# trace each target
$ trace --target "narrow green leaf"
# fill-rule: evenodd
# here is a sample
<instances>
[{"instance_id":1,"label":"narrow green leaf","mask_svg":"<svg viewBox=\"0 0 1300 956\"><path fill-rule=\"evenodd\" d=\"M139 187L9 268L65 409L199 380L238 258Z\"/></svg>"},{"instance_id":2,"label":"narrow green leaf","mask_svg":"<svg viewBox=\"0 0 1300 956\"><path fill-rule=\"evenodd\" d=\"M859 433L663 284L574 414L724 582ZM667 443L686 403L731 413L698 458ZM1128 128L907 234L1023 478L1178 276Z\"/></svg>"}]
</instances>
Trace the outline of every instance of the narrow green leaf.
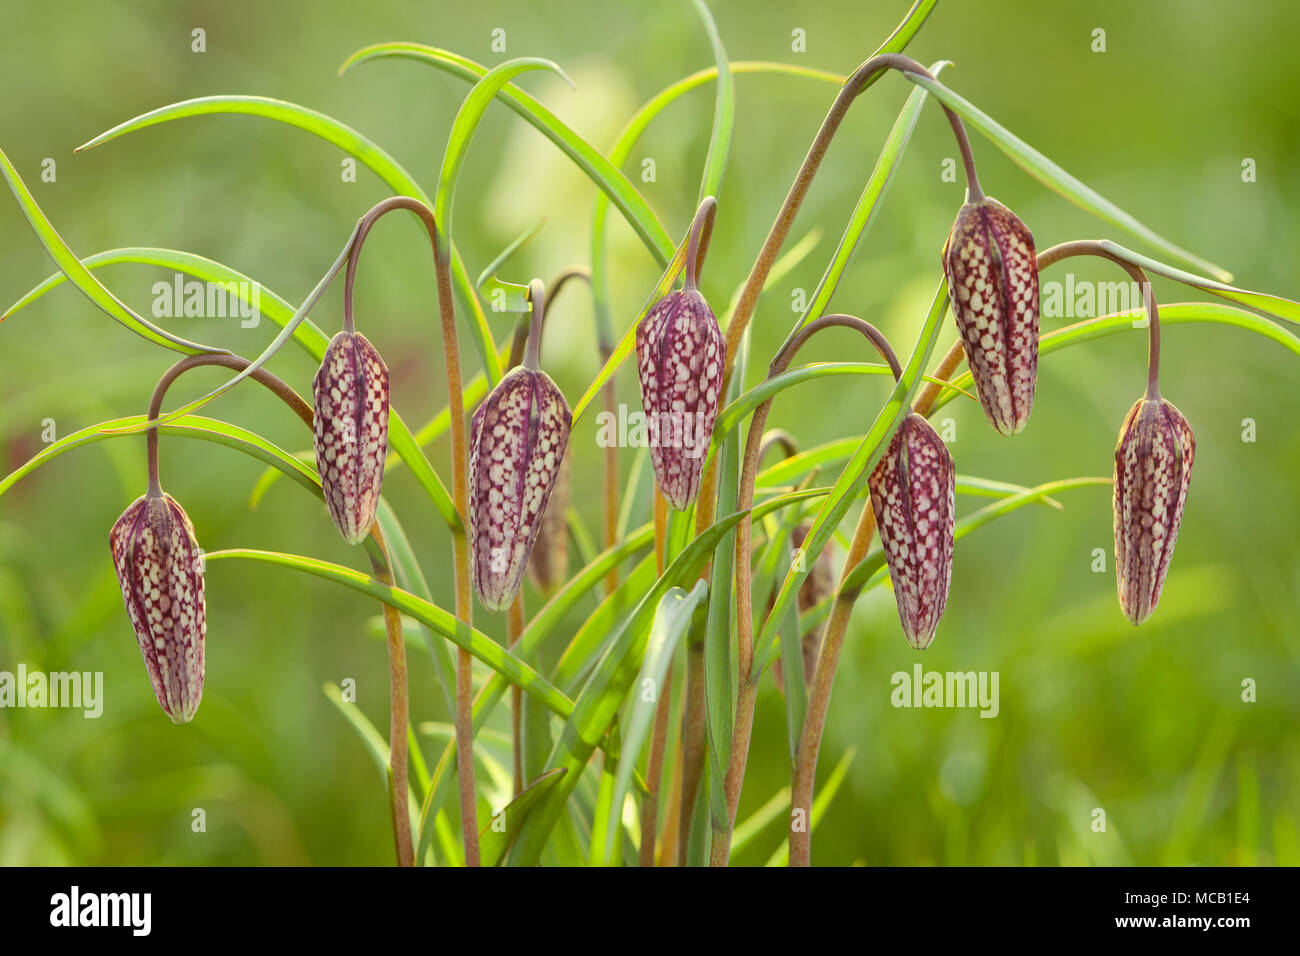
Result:
<instances>
[{"instance_id":1,"label":"narrow green leaf","mask_svg":"<svg viewBox=\"0 0 1300 956\"><path fill-rule=\"evenodd\" d=\"M701 202L708 196L717 197L720 192L730 149L734 122L734 84L725 50L715 22L704 0L692 0L702 21L714 54L718 80L716 88L715 108L709 146L697 201Z\"/></svg>"},{"instance_id":2,"label":"narrow green leaf","mask_svg":"<svg viewBox=\"0 0 1300 956\"><path fill-rule=\"evenodd\" d=\"M1092 214L1126 231L1157 249L1164 255L1198 270L1208 272L1222 282L1232 281L1231 273L1170 242L1082 182L989 117L972 104L942 84L917 74L907 73L908 79L931 92L964 118L968 124L991 140L1011 160L1046 186Z\"/></svg>"},{"instance_id":3,"label":"narrow green leaf","mask_svg":"<svg viewBox=\"0 0 1300 956\"><path fill-rule=\"evenodd\" d=\"M470 653L489 667L563 717L572 714L573 702L532 668L492 639L459 621L447 611L402 589L391 587L366 574L332 563L297 555L251 549L225 549L207 553L206 560L238 558L276 565L314 575L371 596L424 623Z\"/></svg>"},{"instance_id":4,"label":"narrow green leaf","mask_svg":"<svg viewBox=\"0 0 1300 956\"><path fill-rule=\"evenodd\" d=\"M216 348L196 343L174 335L150 322L120 301L86 268L68 246L46 217L5 153L0 149L0 169L21 210L47 252L71 282L99 308L121 324L154 343L189 354L222 351Z\"/></svg>"},{"instance_id":5,"label":"narrow green leaf","mask_svg":"<svg viewBox=\"0 0 1300 956\"><path fill-rule=\"evenodd\" d=\"M202 281L220 284L228 288L238 299L256 307L261 315L283 329L293 320L295 310L285 299L248 276L217 261L183 251L145 247L128 247L99 253L82 260L82 264L88 271L119 263L145 264L189 275ZM390 446L398 457L389 459L388 466L399 460L408 464L416 480L429 496L443 518L453 529L459 527L459 519L449 493L411 432L404 419L394 408L390 413L389 435ZM330 338L307 318L294 329L292 339L317 361L323 359ZM4 314L6 319L67 280L62 273L47 278L26 294ZM272 481L263 477L261 493L254 491L256 502ZM477 391L472 383L466 391L467 402ZM254 299L244 293L249 289L256 290ZM486 392L486 385L480 380L479 388ZM431 442L436 434L428 437Z\"/></svg>"},{"instance_id":6,"label":"narrow green leaf","mask_svg":"<svg viewBox=\"0 0 1300 956\"><path fill-rule=\"evenodd\" d=\"M708 587L700 580L688 595L682 588L671 589L661 601L654 618L642 666L633 688L655 688L654 696L647 698L637 691L632 694L631 713L622 736L620 748L621 754L615 778L611 812L606 829L606 846L614 846L615 831L621 824L622 809L641 750L648 737L669 666L677 647L690 625L696 609L707 597Z\"/></svg>"},{"instance_id":7,"label":"narrow green leaf","mask_svg":"<svg viewBox=\"0 0 1300 956\"><path fill-rule=\"evenodd\" d=\"M643 598L605 653L579 695L548 762L553 767L565 767L571 771L546 797L541 807L525 821L523 830L511 853L512 862L529 866L535 863L545 842L578 778L620 707L640 667L654 613L663 597L670 589L695 579L723 535L743 517L743 512L725 517L703 532L689 545Z\"/></svg>"},{"instance_id":8,"label":"narrow green leaf","mask_svg":"<svg viewBox=\"0 0 1300 956\"><path fill-rule=\"evenodd\" d=\"M452 234L451 213L458 177L468 151L468 147L489 104L513 78L526 71L544 69L554 73L562 78L572 87L572 82L558 65L547 59L531 57L520 57L504 62L488 71L476 82L459 109L452 125L439 173L434 208L435 219L438 225L440 242L446 243Z\"/></svg>"},{"instance_id":9,"label":"narrow green leaf","mask_svg":"<svg viewBox=\"0 0 1300 956\"><path fill-rule=\"evenodd\" d=\"M1271 321L1243 309L1217 303L1170 303L1159 307L1161 327L1193 323L1218 324L1253 332L1273 341L1300 357L1300 338ZM1144 322L1135 322L1135 316L1145 316L1140 308L1136 313L1119 313L1086 320L1042 334L1040 338L1039 355L1045 355L1082 343L1129 331L1147 332ZM953 385L968 387L973 385L973 376L967 371L954 379ZM936 400L934 411L946 404L954 392Z\"/></svg>"},{"instance_id":10,"label":"narrow green leaf","mask_svg":"<svg viewBox=\"0 0 1300 956\"><path fill-rule=\"evenodd\" d=\"M653 211L627 177L594 148L533 97L511 84L506 84L495 94L510 108L551 140L600 188L612 199L648 248L660 263L666 263L672 252L672 243ZM357 64L382 57L406 57L432 66L474 83L490 72L487 68L469 59L447 51L418 44L401 42L380 44L364 48L351 55L340 68L341 75Z\"/></svg>"},{"instance_id":11,"label":"narrow green leaf","mask_svg":"<svg viewBox=\"0 0 1300 956\"><path fill-rule=\"evenodd\" d=\"M1049 482L1006 497L961 519L956 525L954 535L958 540L992 521L1015 511L1027 504L1035 503L1059 492L1081 487L1111 485L1111 479L1107 477L1080 477ZM886 575L884 554L880 549L875 549L845 576L839 589L841 594L851 594L857 589L864 589L885 580Z\"/></svg>"},{"instance_id":12,"label":"narrow green leaf","mask_svg":"<svg viewBox=\"0 0 1300 956\"><path fill-rule=\"evenodd\" d=\"M562 769L555 769L542 774L521 791L515 798L500 811L501 820L495 816L480 832L480 861L482 866L499 866L518 833L524 819L537 802L567 772Z\"/></svg>"}]
</instances>

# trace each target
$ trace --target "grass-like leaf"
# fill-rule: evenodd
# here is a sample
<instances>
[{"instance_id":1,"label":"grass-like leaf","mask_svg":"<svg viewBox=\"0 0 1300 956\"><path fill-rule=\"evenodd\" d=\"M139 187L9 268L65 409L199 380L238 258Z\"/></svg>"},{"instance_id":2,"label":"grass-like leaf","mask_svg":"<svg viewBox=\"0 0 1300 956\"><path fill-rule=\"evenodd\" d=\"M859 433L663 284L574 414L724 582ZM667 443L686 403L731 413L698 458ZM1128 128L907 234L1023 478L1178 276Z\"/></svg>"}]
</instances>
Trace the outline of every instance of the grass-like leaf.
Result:
<instances>
[{"instance_id":1,"label":"grass-like leaf","mask_svg":"<svg viewBox=\"0 0 1300 956\"><path fill-rule=\"evenodd\" d=\"M244 274L212 259L182 251L145 247L129 247L98 253L81 261L87 271L118 263L146 264L189 275L206 282L220 284L241 300L259 308L260 313L282 329L292 321L295 310L285 299ZM415 437L396 409L390 409L389 438L391 448L398 458L388 460L389 467L397 460L404 461L450 527L458 527L459 519L448 491L422 450L422 446L438 436L432 433L422 440ZM307 318L293 330L292 339L317 361L322 360L330 338ZM49 276L16 302L3 316L5 320L68 280L65 273ZM477 401L486 390L486 384L479 378L466 389L466 401ZM264 476L254 494L257 501L272 482ZM243 290L257 289L257 302L252 302Z\"/></svg>"},{"instance_id":2,"label":"grass-like leaf","mask_svg":"<svg viewBox=\"0 0 1300 956\"><path fill-rule=\"evenodd\" d=\"M1076 488L1094 486L1110 486L1112 480L1108 477L1079 477L1048 482L1004 498L963 518L957 522L954 534L959 539L998 518L1011 513L1028 504L1038 502L1058 493ZM870 553L844 578L840 588L841 593L852 593L856 589L883 582L887 576L883 552L878 548Z\"/></svg>"},{"instance_id":3,"label":"grass-like leaf","mask_svg":"<svg viewBox=\"0 0 1300 956\"><path fill-rule=\"evenodd\" d=\"M708 587L700 580L689 594L680 588L671 589L662 600L655 614L643 663L634 687L654 687L656 692L650 700L639 693L632 694L631 711L622 734L619 759L610 802L611 812L605 825L605 839L603 845L607 848L614 847L617 828L621 826L622 810L640 753L650 731L659 695L663 691L666 674L676 649L689 627L696 610L707 595ZM608 857L603 862L608 865L614 862Z\"/></svg>"},{"instance_id":4,"label":"grass-like leaf","mask_svg":"<svg viewBox=\"0 0 1300 956\"><path fill-rule=\"evenodd\" d=\"M531 667L489 637L457 620L452 614L434 604L400 588L391 587L368 575L343 566L303 556L252 549L226 549L206 553L206 560L235 558L275 565L310 574L368 595L422 622L470 653L480 661L550 709L563 717L572 714L573 703Z\"/></svg>"},{"instance_id":5,"label":"grass-like leaf","mask_svg":"<svg viewBox=\"0 0 1300 956\"><path fill-rule=\"evenodd\" d=\"M433 209L438 226L440 243L446 244L452 235L451 215L458 178L471 142L488 106L501 90L516 76L526 71L544 69L555 73L572 86L572 82L558 65L552 61L540 58L517 58L505 62L491 69L476 82L459 109L453 122L438 177L438 185Z\"/></svg>"},{"instance_id":6,"label":"grass-like leaf","mask_svg":"<svg viewBox=\"0 0 1300 956\"><path fill-rule=\"evenodd\" d=\"M573 713L566 722L548 762L549 767L564 767L569 771L529 817L511 853L511 863L535 865L547 838L585 766L617 713L641 665L655 611L668 591L692 581L697 577L719 541L745 514L735 513L722 519L696 537L677 558L640 602L608 648L576 700Z\"/></svg>"},{"instance_id":7,"label":"grass-like leaf","mask_svg":"<svg viewBox=\"0 0 1300 956\"><path fill-rule=\"evenodd\" d=\"M709 145L697 200L697 204L709 196L717 197L720 192L729 154L734 122L735 101L734 84L725 50L715 22L704 0L692 0L700 17L714 54L718 78L716 89L715 107Z\"/></svg>"},{"instance_id":8,"label":"grass-like leaf","mask_svg":"<svg viewBox=\"0 0 1300 956\"><path fill-rule=\"evenodd\" d=\"M495 94L508 106L553 142L599 187L613 200L633 228L660 263L666 263L672 252L672 242L653 211L628 178L598 151L533 97L512 84L506 84ZM353 53L340 68L340 75L363 62L386 57L404 57L433 66L475 84L490 70L472 60L447 51L414 43L397 42L373 45Z\"/></svg>"},{"instance_id":9,"label":"grass-like leaf","mask_svg":"<svg viewBox=\"0 0 1300 956\"><path fill-rule=\"evenodd\" d=\"M499 822L495 816L480 832L480 861L482 866L497 866L502 862L529 811L537 802L565 773L561 768L544 773L524 788L512 801L499 811L501 818Z\"/></svg>"},{"instance_id":10,"label":"grass-like leaf","mask_svg":"<svg viewBox=\"0 0 1300 956\"><path fill-rule=\"evenodd\" d=\"M1208 323L1238 328L1255 333L1273 341L1300 357L1300 337L1270 321L1244 309L1217 303L1172 303L1159 306L1161 327L1192 323ZM1145 315L1142 309L1133 312L1112 314L1082 321L1040 335L1039 356L1052 353L1085 342L1129 331L1147 331L1144 325L1135 324L1135 317ZM967 387L973 386L973 376L967 371L953 379L953 385ZM948 403L952 393L939 397L934 406L935 410Z\"/></svg>"},{"instance_id":11,"label":"grass-like leaf","mask_svg":"<svg viewBox=\"0 0 1300 956\"><path fill-rule=\"evenodd\" d=\"M21 210L47 252L59 267L86 297L112 318L143 337L157 344L189 354L220 351L214 347L202 345L174 335L150 322L120 301L87 269L67 245L44 214L5 153L0 149L0 169Z\"/></svg>"},{"instance_id":12,"label":"grass-like leaf","mask_svg":"<svg viewBox=\"0 0 1300 956\"><path fill-rule=\"evenodd\" d=\"M969 125L987 137L1011 160L1046 186L1087 211L1144 241L1168 257L1199 271L1208 272L1222 282L1231 282L1232 274L1167 240L1072 175L999 124L968 101L939 82L914 73L907 73L911 80L932 93L965 119Z\"/></svg>"}]
</instances>

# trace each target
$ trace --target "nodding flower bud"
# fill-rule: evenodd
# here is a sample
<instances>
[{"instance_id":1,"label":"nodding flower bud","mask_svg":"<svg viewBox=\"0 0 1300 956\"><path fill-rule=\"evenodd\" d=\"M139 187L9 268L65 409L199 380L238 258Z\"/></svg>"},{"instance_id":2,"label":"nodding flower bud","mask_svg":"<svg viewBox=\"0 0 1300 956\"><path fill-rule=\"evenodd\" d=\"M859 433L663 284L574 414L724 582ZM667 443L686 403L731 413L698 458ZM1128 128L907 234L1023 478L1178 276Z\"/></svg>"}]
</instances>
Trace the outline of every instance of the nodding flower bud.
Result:
<instances>
[{"instance_id":1,"label":"nodding flower bud","mask_svg":"<svg viewBox=\"0 0 1300 956\"><path fill-rule=\"evenodd\" d=\"M980 401L990 424L1003 435L1011 435L1025 428L1034 400L1039 343L1039 281L1033 236L1023 222L1003 205L988 197L962 205L944 248L943 261L951 303Z\"/></svg>"},{"instance_id":2,"label":"nodding flower bud","mask_svg":"<svg viewBox=\"0 0 1300 956\"><path fill-rule=\"evenodd\" d=\"M663 496L674 509L686 510L698 492L704 461L712 435L720 398L727 343L709 306L699 291L689 289L665 295L648 313L637 329L636 344L641 394L651 448L652 462Z\"/></svg>"},{"instance_id":3,"label":"nodding flower bud","mask_svg":"<svg viewBox=\"0 0 1300 956\"><path fill-rule=\"evenodd\" d=\"M955 472L952 458L941 438L922 416L909 412L893 438L886 453L869 479L869 489L883 551L887 560L903 630L910 646L924 650L931 642L946 605L952 569L955 523Z\"/></svg>"},{"instance_id":4,"label":"nodding flower bud","mask_svg":"<svg viewBox=\"0 0 1300 956\"><path fill-rule=\"evenodd\" d=\"M357 544L368 536L377 512L388 445L389 392L388 369L376 350L361 333L343 330L332 339L314 381L314 448L325 501L335 525L348 543Z\"/></svg>"},{"instance_id":5,"label":"nodding flower bud","mask_svg":"<svg viewBox=\"0 0 1300 956\"><path fill-rule=\"evenodd\" d=\"M125 603L158 703L174 723L186 723L196 715L203 691L206 620L202 554L196 542L193 527L185 512L170 495L159 493L141 497L131 504L114 525L109 536L112 558Z\"/></svg>"},{"instance_id":6,"label":"nodding flower bud","mask_svg":"<svg viewBox=\"0 0 1300 956\"><path fill-rule=\"evenodd\" d=\"M524 365L509 372L476 410L472 421L469 469L473 584L480 601L489 610L499 611L508 608L519 589L553 489L559 474L571 427L571 411L560 390L544 372Z\"/></svg>"},{"instance_id":7,"label":"nodding flower bud","mask_svg":"<svg viewBox=\"0 0 1300 956\"><path fill-rule=\"evenodd\" d=\"M572 455L567 452L561 457L561 466L544 513L528 566L528 577L540 592L550 595L567 580L568 560L568 531L567 512L569 507L572 464Z\"/></svg>"},{"instance_id":8,"label":"nodding flower bud","mask_svg":"<svg viewBox=\"0 0 1300 956\"><path fill-rule=\"evenodd\" d=\"M1158 397L1141 399L1131 409L1122 425L1115 453L1114 488L1115 553L1118 594L1122 611L1134 625L1140 624L1155 612L1183 516L1195 450L1195 439L1185 417L1169 402Z\"/></svg>"}]
</instances>

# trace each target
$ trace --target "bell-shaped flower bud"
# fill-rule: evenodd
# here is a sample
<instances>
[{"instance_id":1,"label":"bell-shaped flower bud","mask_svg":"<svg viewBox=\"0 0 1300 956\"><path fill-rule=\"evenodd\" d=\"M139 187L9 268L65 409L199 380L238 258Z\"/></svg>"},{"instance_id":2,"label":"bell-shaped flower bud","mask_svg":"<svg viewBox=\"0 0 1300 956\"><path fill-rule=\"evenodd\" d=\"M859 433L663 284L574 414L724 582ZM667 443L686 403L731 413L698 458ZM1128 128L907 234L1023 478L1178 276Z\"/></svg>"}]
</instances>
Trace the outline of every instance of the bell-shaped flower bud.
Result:
<instances>
[{"instance_id":1,"label":"bell-shaped flower bud","mask_svg":"<svg viewBox=\"0 0 1300 956\"><path fill-rule=\"evenodd\" d=\"M912 647L922 650L929 646L946 605L952 569L955 523L955 470L952 458L942 439L922 416L909 412L869 480L870 497L905 636Z\"/></svg>"},{"instance_id":2,"label":"bell-shaped flower bud","mask_svg":"<svg viewBox=\"0 0 1300 956\"><path fill-rule=\"evenodd\" d=\"M727 343L704 297L693 288L668 294L652 308L637 328L636 341L640 386L654 470L663 496L674 509L686 510L698 492L704 462L712 436L721 391Z\"/></svg>"},{"instance_id":3,"label":"bell-shaped flower bud","mask_svg":"<svg viewBox=\"0 0 1300 956\"><path fill-rule=\"evenodd\" d=\"M202 558L189 517L170 495L162 493L140 497L128 507L109 533L111 554L123 597L157 699L164 712L176 723L189 722L197 712L203 691L206 618Z\"/></svg>"},{"instance_id":4,"label":"bell-shaped flower bud","mask_svg":"<svg viewBox=\"0 0 1300 956\"><path fill-rule=\"evenodd\" d=\"M1125 615L1135 626L1148 619L1157 606L1183 516L1195 450L1195 439L1185 418L1169 401L1158 398L1143 398L1133 406L1122 425L1115 453L1114 488L1115 556L1119 602Z\"/></svg>"},{"instance_id":5,"label":"bell-shaped flower bud","mask_svg":"<svg viewBox=\"0 0 1300 956\"><path fill-rule=\"evenodd\" d=\"M1034 400L1039 344L1039 282L1033 236L1023 222L1003 205L988 197L962 205L944 248L943 261L951 303L979 399L990 424L1003 435L1011 435L1025 428Z\"/></svg>"},{"instance_id":6,"label":"bell-shaped flower bud","mask_svg":"<svg viewBox=\"0 0 1300 956\"><path fill-rule=\"evenodd\" d=\"M470 511L473 583L481 603L492 611L506 610L517 594L561 467L571 427L571 410L559 389L546 373L526 365L511 370L491 392L473 416L469 459Z\"/></svg>"},{"instance_id":7,"label":"bell-shaped flower bud","mask_svg":"<svg viewBox=\"0 0 1300 956\"><path fill-rule=\"evenodd\" d=\"M570 499L572 454L568 452L562 456L560 470L541 521L541 525L528 566L528 575L534 586L544 594L552 594L566 581L568 569L568 526L567 515Z\"/></svg>"},{"instance_id":8,"label":"bell-shaped flower bud","mask_svg":"<svg viewBox=\"0 0 1300 956\"><path fill-rule=\"evenodd\" d=\"M349 544L360 543L369 533L378 509L388 445L389 387L387 367L371 343L359 332L342 331L332 339L313 384L314 400L314 448L325 501L335 525Z\"/></svg>"}]
</instances>

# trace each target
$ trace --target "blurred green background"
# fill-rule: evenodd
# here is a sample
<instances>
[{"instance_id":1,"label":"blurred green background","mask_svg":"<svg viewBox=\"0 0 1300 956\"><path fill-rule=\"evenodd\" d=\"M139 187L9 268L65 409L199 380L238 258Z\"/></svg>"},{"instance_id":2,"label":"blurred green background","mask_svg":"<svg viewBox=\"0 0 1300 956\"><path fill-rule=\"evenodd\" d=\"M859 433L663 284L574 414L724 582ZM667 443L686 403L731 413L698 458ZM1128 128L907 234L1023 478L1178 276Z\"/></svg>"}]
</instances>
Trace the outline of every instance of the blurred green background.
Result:
<instances>
[{"instance_id":1,"label":"blurred green background","mask_svg":"<svg viewBox=\"0 0 1300 956\"><path fill-rule=\"evenodd\" d=\"M933 647L922 655L907 648L887 589L862 599L845 645L822 751L822 779L850 746L857 758L813 845L821 864L1240 864L1300 862L1300 655L1296 358L1261 338L1218 326L1182 325L1166 331L1162 387L1196 429L1198 460L1178 549L1158 614L1136 631L1115 603L1109 491L1068 491L1063 512L1029 507L959 543L948 611ZM375 138L430 189L465 83L411 61L378 62L338 79L337 65L361 45L399 38L441 46L487 64L529 54L559 61L578 88L537 72L519 81L601 149L652 93L713 61L690 3L519 3L72 3L7 3L0 38L0 141L57 228L80 255L132 244L185 249L223 261L298 302L333 259L359 213L388 193L368 171L343 183L338 151L307 135L257 118L214 117L161 126L75 157L73 147L123 120L168 102L211 93L266 94L321 109ZM129 437L65 455L0 498L0 669L103 671L106 707L97 721L70 710L0 710L0 863L387 864L393 855L383 784L365 748L320 688L353 677L363 713L385 728L388 674L373 601L286 570L226 560L208 569L209 632L205 702L192 725L173 727L154 702L109 564L107 529L144 487L144 441ZM1238 285L1299 297L1300 122L1294 56L1300 9L1286 0L1227 6L1212 0L1034 5L941 3L908 52L924 62L953 59L946 83L1158 232L1235 272ZM0 326L0 453L7 473L39 451L45 418L63 435L107 418L143 412L155 378L177 357L131 335L66 286ZM1044 358L1032 426L1012 442L994 434L973 402L950 404L959 472L1022 483L1110 472L1116 430L1144 383L1145 339L1133 332ZM593 186L539 134L498 104L481 126L457 195L456 240L473 275L539 216L548 224L508 270L520 280L588 261ZM933 102L833 305L873 320L909 351L939 277L939 252L963 193L939 174L955 147ZM703 290L720 309L744 277L835 90L811 79L737 76L738 120ZM204 548L263 547L365 567L363 555L342 545L321 504L284 481L252 512L247 500L260 466L220 446L163 437L162 481L190 513ZM390 362L395 406L418 426L445 402L429 249L416 223L394 216L373 235L358 278L357 321ZM711 4L731 59L782 59L847 74L873 50L906 12L904 0L802 4L717 0ZM909 86L891 75L855 105L792 233L823 229L821 245L763 298L754 324L755 371L789 331L794 289L813 290ZM651 126L626 168L674 237L684 231L695 201L714 105L711 85L686 96ZM973 142L985 189L1020 212L1042 247L1082 236L1132 241L1042 188L976 134ZM878 378L838 378L788 393L771 417L808 446L865 431L885 393ZM889 675L920 661L928 670L999 671L1001 714L891 708ZM572 402L599 368L587 298L571 289L548 329L546 363ZM769 679L760 698L742 819L788 782L783 704ZM411 534L440 604L452 603L447 534L404 469L384 489ZM0 196L0 298L6 306L54 270L9 195ZM615 214L610 257L620 333L635 314L659 270ZM261 389L247 387L209 409L292 450L310 445L301 425ZM591 417L575 433L575 500L590 526L599 527L599 456ZM171 319L177 333L255 355L275 332L218 319ZM413 720L447 720L426 654L411 651ZM157 269L115 265L100 274L117 295L147 314ZM285 348L272 367L304 393L315 370L301 350ZM783 839L780 823L766 829L738 861L761 864ZM330 333L341 321L337 289L312 315ZM191 374L171 401L208 389L222 372ZM814 344L807 357L842 358L848 338ZM1071 261L1077 278L1115 280L1114 269ZM1186 289L1158 282L1162 302L1193 299ZM619 394L636 408L635 378L623 374ZM43 158L57 160L57 182L40 181ZM190 52L193 28L206 29L206 53ZM205 808L207 832L191 832L191 810ZM506 30L507 53L490 50L492 29ZM807 52L791 52L792 29L806 30ZM477 624L500 636L503 623L479 611ZM1257 702L1241 701L1242 679L1257 681ZM657 161L656 182L638 176L644 157ZM1242 182L1242 159L1256 160L1257 182ZM1095 807L1107 811L1106 833L1091 830ZM1106 573L1092 572L1093 548L1106 551ZM1106 30L1106 53L1091 52L1095 28ZM1242 442L1245 418L1256 422L1257 441ZM446 442L430 451L445 476ZM431 762L442 742L422 738Z\"/></svg>"}]
</instances>

